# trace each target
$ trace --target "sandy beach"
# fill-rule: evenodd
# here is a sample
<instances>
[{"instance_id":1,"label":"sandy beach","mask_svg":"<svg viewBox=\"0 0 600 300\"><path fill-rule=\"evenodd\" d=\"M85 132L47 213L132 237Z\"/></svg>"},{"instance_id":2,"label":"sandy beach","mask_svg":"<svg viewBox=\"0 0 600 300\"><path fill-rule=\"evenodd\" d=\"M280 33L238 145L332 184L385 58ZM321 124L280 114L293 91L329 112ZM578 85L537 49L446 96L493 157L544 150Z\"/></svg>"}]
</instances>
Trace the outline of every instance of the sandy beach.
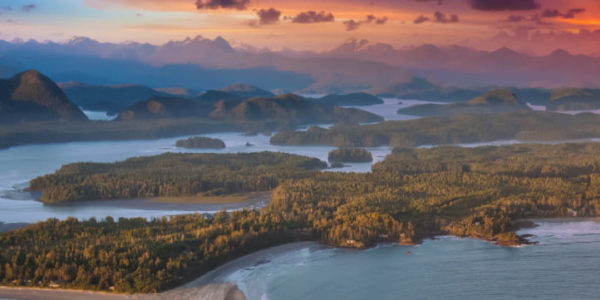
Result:
<instances>
[{"instance_id":1,"label":"sandy beach","mask_svg":"<svg viewBox=\"0 0 600 300\"><path fill-rule=\"evenodd\" d=\"M182 299L181 300L193 299L222 300L246 300L244 295L234 284L221 283L223 284L211 284L199 287L189 288L180 288L157 294L138 294L130 295L70 290L56 289L22 288L4 287L0 287L0 299L46 300L78 300L82 299L91 300L121 300L125 299L140 300Z\"/></svg>"},{"instance_id":2,"label":"sandy beach","mask_svg":"<svg viewBox=\"0 0 600 300\"><path fill-rule=\"evenodd\" d=\"M193 300L203 299L210 300L245 300L246 298L243 292L234 284L225 282L226 276L236 270L253 266L269 261L274 257L286 252L309 247L317 249L325 246L315 242L297 242L260 250L256 252L231 261L195 280L187 283L180 287L157 294L135 294L131 295L110 293L60 289L13 287L0 287L0 299L47 300L77 300L81 299L92 300L121 300L125 299L142 300L160 300L164 299Z\"/></svg>"}]
</instances>

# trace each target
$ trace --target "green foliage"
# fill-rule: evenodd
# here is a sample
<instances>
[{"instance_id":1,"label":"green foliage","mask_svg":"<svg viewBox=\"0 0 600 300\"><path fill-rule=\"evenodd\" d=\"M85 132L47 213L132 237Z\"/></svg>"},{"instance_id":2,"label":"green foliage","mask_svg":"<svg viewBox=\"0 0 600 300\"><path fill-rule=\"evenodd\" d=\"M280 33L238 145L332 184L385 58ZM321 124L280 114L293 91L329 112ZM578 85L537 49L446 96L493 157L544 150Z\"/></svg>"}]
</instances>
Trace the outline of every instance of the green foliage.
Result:
<instances>
[{"instance_id":1,"label":"green foliage","mask_svg":"<svg viewBox=\"0 0 600 300\"><path fill-rule=\"evenodd\" d=\"M189 137L191 138L176 141L176 146L184 148L195 148L216 149L222 149L226 147L225 143L222 140L213 138L203 137Z\"/></svg>"},{"instance_id":2,"label":"green foliage","mask_svg":"<svg viewBox=\"0 0 600 300\"><path fill-rule=\"evenodd\" d=\"M42 201L48 203L108 199L120 199L189 196L204 193L216 195L249 192L268 191L273 189L284 180L309 176L315 170L328 167L326 163L319 160L290 154L262 152L262 153L214 154L177 154L169 153L153 157L138 157L115 163L77 163L65 165L53 174L33 179L30 184L30 190L42 191Z\"/></svg>"},{"instance_id":3,"label":"green foliage","mask_svg":"<svg viewBox=\"0 0 600 300\"><path fill-rule=\"evenodd\" d=\"M100 223L94 219L82 222L71 218L64 221L52 219L21 229L0 235L0 280L4 285L47 286L54 283L61 287L94 290L111 290L128 293L152 293L171 288L190 280L236 257L267 247L304 238L294 225L283 220L282 216L245 210L229 214L219 213L212 218L197 215L176 216L148 221L142 218L113 220L109 217Z\"/></svg>"},{"instance_id":4,"label":"green foliage","mask_svg":"<svg viewBox=\"0 0 600 300\"><path fill-rule=\"evenodd\" d=\"M358 148L342 148L330 151L328 155L328 160L331 162L371 162L373 159L371 153L364 149Z\"/></svg>"}]
</instances>

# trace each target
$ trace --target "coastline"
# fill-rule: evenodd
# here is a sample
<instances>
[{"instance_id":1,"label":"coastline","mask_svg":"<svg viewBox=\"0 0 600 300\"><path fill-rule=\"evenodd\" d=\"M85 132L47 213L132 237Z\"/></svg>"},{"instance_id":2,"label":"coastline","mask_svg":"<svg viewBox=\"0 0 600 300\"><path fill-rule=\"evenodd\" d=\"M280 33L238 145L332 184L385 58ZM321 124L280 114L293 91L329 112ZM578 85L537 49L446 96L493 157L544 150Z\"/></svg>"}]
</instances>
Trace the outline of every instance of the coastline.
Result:
<instances>
[{"instance_id":1,"label":"coastline","mask_svg":"<svg viewBox=\"0 0 600 300\"><path fill-rule=\"evenodd\" d=\"M23 228L29 225L31 225L31 223L25 223L21 222L17 223L9 223L1 222L0 220L0 233L2 232L6 232L21 228Z\"/></svg>"},{"instance_id":2,"label":"coastline","mask_svg":"<svg viewBox=\"0 0 600 300\"><path fill-rule=\"evenodd\" d=\"M255 267L262 264L268 263L274 258L284 253L307 248L314 250L325 249L329 247L316 241L302 241L289 243L260 250L250 254L232 260L222 265L198 278L183 285L157 294L116 294L107 292L63 289L19 287L0 286L0 298L19 299L47 299L51 300L58 299L74 300L85 298L89 300L107 300L134 299L147 300L170 299L234 299L246 299L245 286L238 286L234 283L228 282L226 277L237 270ZM566 218L532 218L520 220L520 226L514 230L522 237L521 231L537 227L541 223L555 222L559 223L582 222L591 221L600 222L600 218L580 217L570 217ZM445 235L435 235L437 236L422 238L417 245L426 239L436 239ZM507 247L479 237L479 240L487 241L502 247ZM453 236L458 238L477 239L473 237L461 237ZM522 246L511 245L510 247L518 247ZM359 251L365 249L354 249Z\"/></svg>"},{"instance_id":3,"label":"coastline","mask_svg":"<svg viewBox=\"0 0 600 300\"><path fill-rule=\"evenodd\" d=\"M277 246L266 248L232 260L224 264L196 279L187 283L180 287L174 289L187 288L211 284L225 283L225 278L229 272L243 268L247 268L259 265L269 261L274 257L287 252L308 248L315 249L323 249L329 247L316 241L302 241L300 242L293 242Z\"/></svg>"},{"instance_id":4,"label":"coastline","mask_svg":"<svg viewBox=\"0 0 600 300\"><path fill-rule=\"evenodd\" d=\"M227 282L223 279L229 272L258 265L267 262L274 257L284 253L309 247L315 249L322 249L327 247L317 242L306 241L304 242L294 242L264 249L238 258L228 262L198 278L181 286L156 294L120 294L98 291L93 291L66 289L0 286L0 298L38 300L77 300L85 298L87 300L121 300L125 299L144 300L177 299L186 300L204 299L209 300L246 300L244 290L232 283Z\"/></svg>"},{"instance_id":5,"label":"coastline","mask_svg":"<svg viewBox=\"0 0 600 300\"><path fill-rule=\"evenodd\" d=\"M210 284L198 287L188 288L183 289L179 288L156 294L118 294L96 291L73 290L67 289L34 288L24 287L12 287L0 286L0 298L36 300L77 300L81 299L92 300L121 300L125 299L140 300L154 300L169 299L194 300L198 299L213 300L245 300L246 298L242 292L235 285L226 283Z\"/></svg>"},{"instance_id":6,"label":"coastline","mask_svg":"<svg viewBox=\"0 0 600 300\"><path fill-rule=\"evenodd\" d=\"M232 202L228 201L221 203L214 203L166 201L161 201L153 198L145 199L125 199L103 200L97 200L73 202L67 202L52 204L43 204L55 207L96 207L119 208L147 210L187 211L191 213L197 212L202 213L213 213L224 210L237 210L247 208L261 208L267 205L270 201L271 197L271 193L267 194L263 193L258 193L252 197L239 201Z\"/></svg>"}]
</instances>

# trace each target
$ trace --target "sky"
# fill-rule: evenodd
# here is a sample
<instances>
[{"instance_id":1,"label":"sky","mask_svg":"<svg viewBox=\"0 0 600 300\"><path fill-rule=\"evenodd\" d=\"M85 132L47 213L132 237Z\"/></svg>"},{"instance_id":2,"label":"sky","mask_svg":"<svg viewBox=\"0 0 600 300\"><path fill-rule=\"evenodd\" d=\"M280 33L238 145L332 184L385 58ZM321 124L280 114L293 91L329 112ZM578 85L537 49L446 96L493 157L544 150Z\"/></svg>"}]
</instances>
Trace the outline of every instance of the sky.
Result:
<instances>
[{"instance_id":1,"label":"sky","mask_svg":"<svg viewBox=\"0 0 600 300\"><path fill-rule=\"evenodd\" d=\"M0 0L0 39L9 40L15 39L64 42L76 36L83 36L106 42L143 42L158 44L200 35L207 38L223 37L235 45L259 48L322 51L330 49L349 39L364 39L376 43L387 43L397 47L408 47L422 44L457 45L489 50L505 47L536 54L545 54L560 48L575 53L600 55L600 0L35 0Z\"/></svg>"}]
</instances>

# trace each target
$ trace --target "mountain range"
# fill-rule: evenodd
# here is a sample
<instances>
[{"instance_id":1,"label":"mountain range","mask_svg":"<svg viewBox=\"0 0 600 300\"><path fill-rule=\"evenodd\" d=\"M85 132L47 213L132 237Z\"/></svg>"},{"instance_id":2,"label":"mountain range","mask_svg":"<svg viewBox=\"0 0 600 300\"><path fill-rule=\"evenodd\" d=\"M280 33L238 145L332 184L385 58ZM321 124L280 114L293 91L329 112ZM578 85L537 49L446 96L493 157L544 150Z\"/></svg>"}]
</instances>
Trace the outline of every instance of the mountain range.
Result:
<instances>
[{"instance_id":1,"label":"mountain range","mask_svg":"<svg viewBox=\"0 0 600 300\"><path fill-rule=\"evenodd\" d=\"M257 50L249 48L236 48L223 38L209 39L199 36L181 41L173 41L160 45L136 43L105 43L82 37L75 38L65 43L26 41L0 41L0 75L35 68L61 82L80 81L89 84L142 84L154 88L169 88L176 87L200 90L217 89L239 82L260 86L268 90L279 89L299 92L336 93L380 89L400 83L410 82L414 77L422 77L442 84L463 87L483 86L552 87L600 87L600 58L595 56L573 55L560 49L546 56L536 56L502 48L495 51L484 51L458 46L446 46L424 45L397 49L391 45L358 40L350 40L331 50L322 52L304 52Z\"/></svg>"}]
</instances>

